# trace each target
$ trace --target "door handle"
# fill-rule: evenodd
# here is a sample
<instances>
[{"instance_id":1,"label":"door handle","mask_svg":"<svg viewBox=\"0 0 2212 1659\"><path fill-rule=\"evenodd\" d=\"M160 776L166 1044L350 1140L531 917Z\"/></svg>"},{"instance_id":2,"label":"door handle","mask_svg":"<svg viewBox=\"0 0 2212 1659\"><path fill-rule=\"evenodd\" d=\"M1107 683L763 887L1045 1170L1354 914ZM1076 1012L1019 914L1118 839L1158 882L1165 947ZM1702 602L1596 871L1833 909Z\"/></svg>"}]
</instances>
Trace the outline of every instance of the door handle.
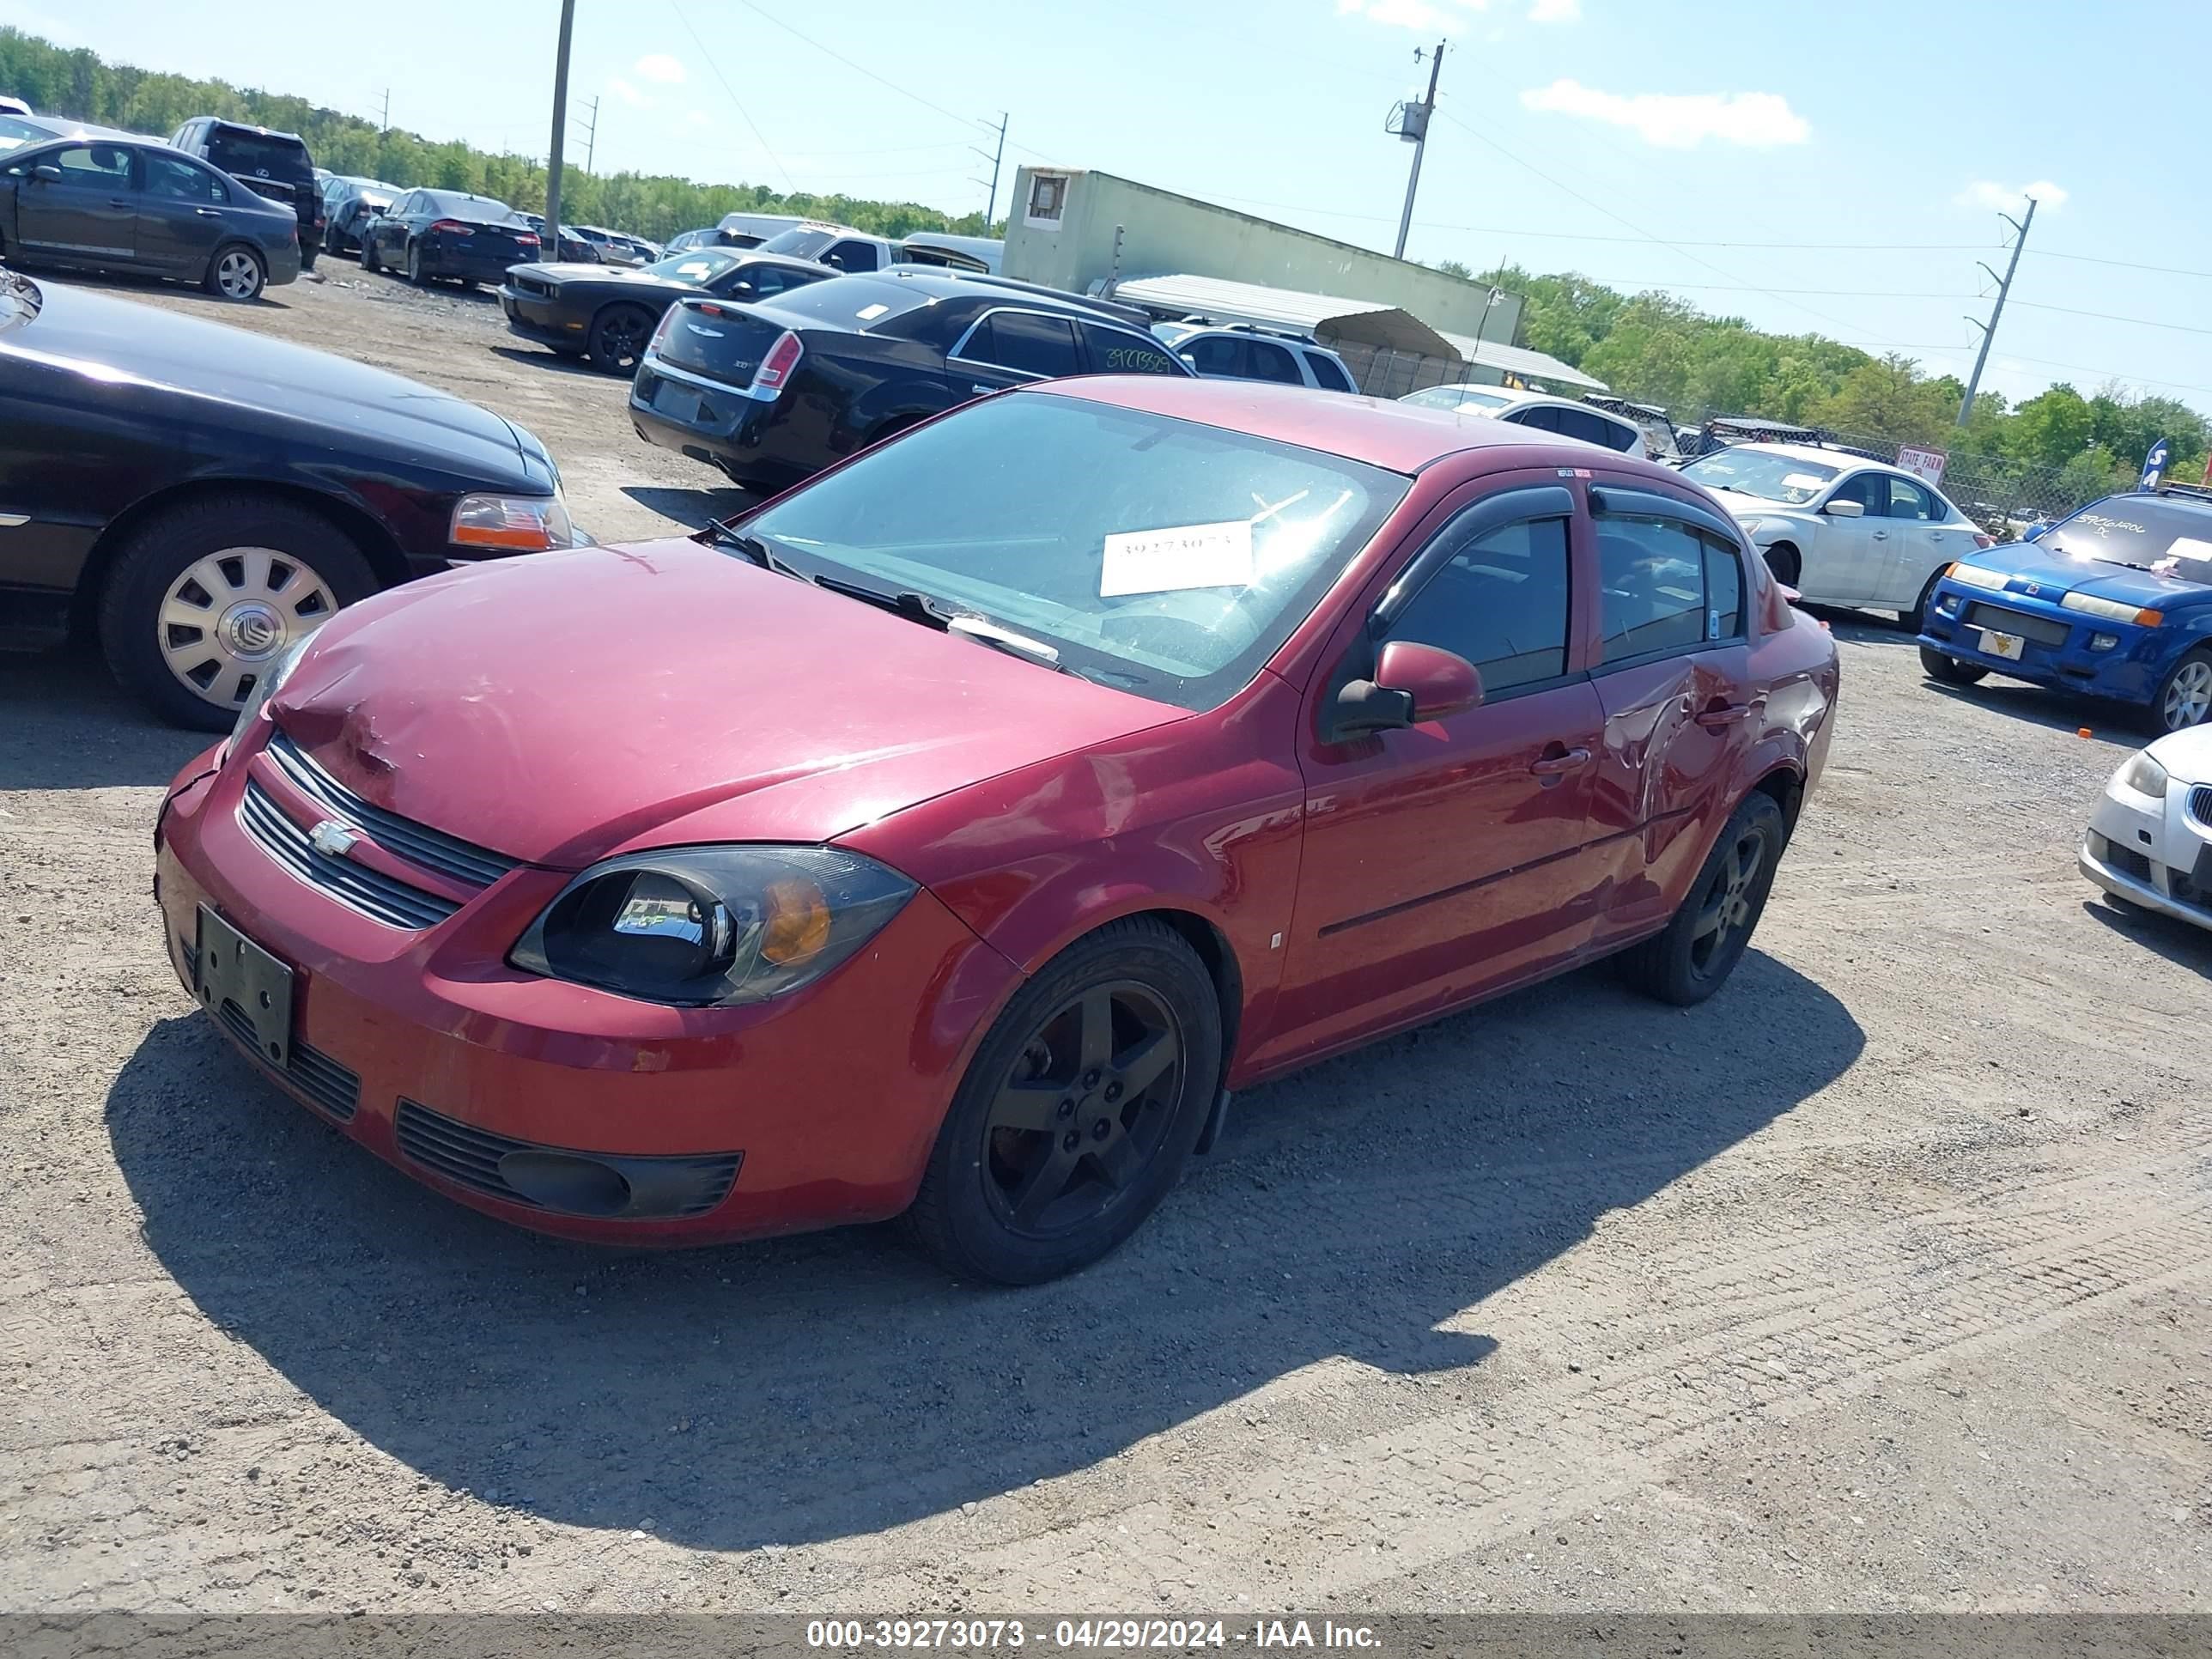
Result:
<instances>
[{"instance_id":1,"label":"door handle","mask_svg":"<svg viewBox=\"0 0 2212 1659\"><path fill-rule=\"evenodd\" d=\"M203 206L195 209L195 212L198 216L218 218L222 216L220 210L214 208Z\"/></svg>"},{"instance_id":2,"label":"door handle","mask_svg":"<svg viewBox=\"0 0 2212 1659\"><path fill-rule=\"evenodd\" d=\"M135 204L128 198L110 198L107 204L110 207L117 209L127 209L131 207Z\"/></svg>"},{"instance_id":3,"label":"door handle","mask_svg":"<svg viewBox=\"0 0 2212 1659\"><path fill-rule=\"evenodd\" d=\"M1556 755L1547 754L1533 763L1528 769L1533 775L1546 778L1557 777L1576 770L1589 763L1593 756L1587 747L1577 747Z\"/></svg>"},{"instance_id":4,"label":"door handle","mask_svg":"<svg viewBox=\"0 0 2212 1659\"><path fill-rule=\"evenodd\" d=\"M1877 529L1872 532L1872 539L1887 539L1889 533L1885 530Z\"/></svg>"},{"instance_id":5,"label":"door handle","mask_svg":"<svg viewBox=\"0 0 2212 1659\"><path fill-rule=\"evenodd\" d=\"M1749 704L1723 704L1710 707L1694 716L1695 723L1708 730L1723 729L1748 717L1753 711Z\"/></svg>"}]
</instances>

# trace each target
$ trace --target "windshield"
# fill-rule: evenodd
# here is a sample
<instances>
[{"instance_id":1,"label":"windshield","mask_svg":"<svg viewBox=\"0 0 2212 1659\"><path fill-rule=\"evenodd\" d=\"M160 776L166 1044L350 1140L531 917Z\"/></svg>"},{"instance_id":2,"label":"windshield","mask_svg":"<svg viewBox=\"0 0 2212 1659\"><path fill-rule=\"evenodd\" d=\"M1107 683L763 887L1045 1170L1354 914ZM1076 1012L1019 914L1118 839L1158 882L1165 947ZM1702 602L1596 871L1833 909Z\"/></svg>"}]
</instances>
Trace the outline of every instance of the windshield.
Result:
<instances>
[{"instance_id":1,"label":"windshield","mask_svg":"<svg viewBox=\"0 0 2212 1659\"><path fill-rule=\"evenodd\" d=\"M1785 504L1801 504L1810 501L1838 477L1840 468L1795 457L1735 447L1698 459L1683 467L1682 475L1710 489L1723 489Z\"/></svg>"},{"instance_id":2,"label":"windshield","mask_svg":"<svg viewBox=\"0 0 2212 1659\"><path fill-rule=\"evenodd\" d=\"M2036 544L2074 557L2175 574L2196 580L2212 580L2212 507L2146 495L2114 497L2092 504L2039 536Z\"/></svg>"},{"instance_id":3,"label":"windshield","mask_svg":"<svg viewBox=\"0 0 2212 1659\"><path fill-rule=\"evenodd\" d=\"M1512 400L1508 395L1480 391L1462 386L1435 386L1407 396L1402 401L1418 406L1455 410L1467 408L1485 410L1506 407Z\"/></svg>"},{"instance_id":4,"label":"windshield","mask_svg":"<svg viewBox=\"0 0 2212 1659\"><path fill-rule=\"evenodd\" d=\"M904 436L744 520L741 526L806 572L925 596L949 611L974 613L1056 647L1062 665L1090 679L1188 709L1212 708L1248 682L1305 617L1411 486L1405 477L1330 454L1185 421L1050 394L1024 393L984 402Z\"/></svg>"},{"instance_id":5,"label":"windshield","mask_svg":"<svg viewBox=\"0 0 2212 1659\"><path fill-rule=\"evenodd\" d=\"M27 143L41 143L60 135L58 129L8 115L0 115L0 152L12 150Z\"/></svg>"},{"instance_id":6,"label":"windshield","mask_svg":"<svg viewBox=\"0 0 2212 1659\"><path fill-rule=\"evenodd\" d=\"M710 249L695 249L655 261L642 268L643 274L696 284L704 284L722 275L740 262L737 256L728 252Z\"/></svg>"},{"instance_id":7,"label":"windshield","mask_svg":"<svg viewBox=\"0 0 2212 1659\"><path fill-rule=\"evenodd\" d=\"M837 239L839 233L830 230L795 228L780 233L760 244L760 251L811 259L830 246Z\"/></svg>"}]
</instances>

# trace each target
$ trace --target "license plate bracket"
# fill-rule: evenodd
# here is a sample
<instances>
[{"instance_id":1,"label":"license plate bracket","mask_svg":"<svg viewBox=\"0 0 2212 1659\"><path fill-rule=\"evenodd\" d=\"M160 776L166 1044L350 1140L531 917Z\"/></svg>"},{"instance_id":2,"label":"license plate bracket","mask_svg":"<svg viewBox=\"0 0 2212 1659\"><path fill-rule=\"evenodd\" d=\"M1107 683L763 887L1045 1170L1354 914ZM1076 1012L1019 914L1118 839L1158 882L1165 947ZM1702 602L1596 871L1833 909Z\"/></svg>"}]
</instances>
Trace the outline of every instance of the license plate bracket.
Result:
<instances>
[{"instance_id":1,"label":"license plate bracket","mask_svg":"<svg viewBox=\"0 0 2212 1659\"><path fill-rule=\"evenodd\" d=\"M699 393L677 381L664 380L654 388L653 404L655 411L683 424L696 425L702 423L705 402Z\"/></svg>"},{"instance_id":2,"label":"license plate bracket","mask_svg":"<svg viewBox=\"0 0 2212 1659\"><path fill-rule=\"evenodd\" d=\"M1986 653L2008 660L2019 660L2023 655L2025 641L2024 636L1984 629L1982 632L1983 646Z\"/></svg>"},{"instance_id":3,"label":"license plate bracket","mask_svg":"<svg viewBox=\"0 0 2212 1659\"><path fill-rule=\"evenodd\" d=\"M204 905L200 905L197 915L198 969L196 988L205 1007L243 1037L250 1029L257 1057L281 1070L288 1065L293 1011L294 971ZM236 1015L227 1013L227 1007L235 1007Z\"/></svg>"}]
</instances>

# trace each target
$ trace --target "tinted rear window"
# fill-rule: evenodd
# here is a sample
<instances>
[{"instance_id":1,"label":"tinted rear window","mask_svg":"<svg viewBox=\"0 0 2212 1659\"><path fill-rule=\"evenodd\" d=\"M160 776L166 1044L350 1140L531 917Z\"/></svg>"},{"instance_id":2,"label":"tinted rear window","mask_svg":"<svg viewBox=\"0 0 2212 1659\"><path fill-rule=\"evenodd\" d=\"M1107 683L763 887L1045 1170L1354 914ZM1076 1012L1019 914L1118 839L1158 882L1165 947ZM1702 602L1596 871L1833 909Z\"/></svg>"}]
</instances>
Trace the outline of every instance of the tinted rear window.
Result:
<instances>
[{"instance_id":1,"label":"tinted rear window","mask_svg":"<svg viewBox=\"0 0 2212 1659\"><path fill-rule=\"evenodd\" d=\"M421 193L424 210L481 223L508 225L519 228L529 228L520 216L501 202L459 192L426 191Z\"/></svg>"},{"instance_id":2,"label":"tinted rear window","mask_svg":"<svg viewBox=\"0 0 2212 1659\"><path fill-rule=\"evenodd\" d=\"M860 277L831 278L777 296L773 303L775 313L798 319L800 327L811 324L859 331L880 330L889 320L925 307L931 296L896 283Z\"/></svg>"},{"instance_id":3,"label":"tinted rear window","mask_svg":"<svg viewBox=\"0 0 2212 1659\"><path fill-rule=\"evenodd\" d=\"M207 158L224 170L242 177L262 177L296 183L312 182L312 164L307 147L298 138L255 133L217 125L210 131L206 147Z\"/></svg>"},{"instance_id":4,"label":"tinted rear window","mask_svg":"<svg viewBox=\"0 0 2212 1659\"><path fill-rule=\"evenodd\" d=\"M778 234L760 244L761 251L805 258L814 258L837 240L836 232L794 228Z\"/></svg>"}]
</instances>

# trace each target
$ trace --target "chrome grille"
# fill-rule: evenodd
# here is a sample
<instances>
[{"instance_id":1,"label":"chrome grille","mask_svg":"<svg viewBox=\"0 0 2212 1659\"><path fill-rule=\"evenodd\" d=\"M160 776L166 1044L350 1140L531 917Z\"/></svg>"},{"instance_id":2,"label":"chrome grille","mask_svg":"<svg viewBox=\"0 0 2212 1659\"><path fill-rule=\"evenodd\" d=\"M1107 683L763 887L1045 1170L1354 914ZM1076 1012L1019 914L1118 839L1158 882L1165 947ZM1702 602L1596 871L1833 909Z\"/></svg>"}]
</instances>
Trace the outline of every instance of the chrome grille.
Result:
<instances>
[{"instance_id":1,"label":"chrome grille","mask_svg":"<svg viewBox=\"0 0 2212 1659\"><path fill-rule=\"evenodd\" d=\"M2188 800L2189 815L2200 823L2212 827L2212 785L2198 785L2191 789Z\"/></svg>"},{"instance_id":2,"label":"chrome grille","mask_svg":"<svg viewBox=\"0 0 2212 1659\"><path fill-rule=\"evenodd\" d=\"M334 779L281 732L273 735L264 752L289 783L307 796L329 817L365 832L382 850L451 879L475 888L488 887L521 862L413 821L370 803Z\"/></svg>"},{"instance_id":3,"label":"chrome grille","mask_svg":"<svg viewBox=\"0 0 2212 1659\"><path fill-rule=\"evenodd\" d=\"M238 810L239 821L250 837L295 878L371 919L396 928L417 932L436 925L459 909L454 902L416 888L347 859L331 857L313 848L307 831L291 821L258 784L249 778Z\"/></svg>"}]
</instances>

